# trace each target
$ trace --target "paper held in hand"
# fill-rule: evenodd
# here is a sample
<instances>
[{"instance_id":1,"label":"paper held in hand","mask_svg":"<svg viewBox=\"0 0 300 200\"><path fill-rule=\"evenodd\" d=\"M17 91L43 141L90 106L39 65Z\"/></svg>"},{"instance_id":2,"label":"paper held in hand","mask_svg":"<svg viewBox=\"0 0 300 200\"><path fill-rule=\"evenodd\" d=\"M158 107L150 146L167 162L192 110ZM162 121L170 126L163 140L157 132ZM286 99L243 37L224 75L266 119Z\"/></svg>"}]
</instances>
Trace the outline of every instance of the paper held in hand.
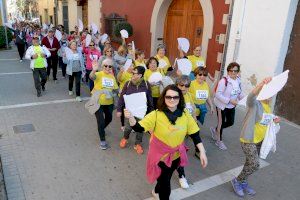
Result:
<instances>
[{"instance_id":1,"label":"paper held in hand","mask_svg":"<svg viewBox=\"0 0 300 200\"><path fill-rule=\"evenodd\" d=\"M86 48L87 47L88 47L92 40L92 38L90 34L87 34L85 41Z\"/></svg>"},{"instance_id":2,"label":"paper held in hand","mask_svg":"<svg viewBox=\"0 0 300 200\"><path fill-rule=\"evenodd\" d=\"M128 32L126 31L128 30L122 29L120 32L120 33L123 39L124 38L128 38L129 36Z\"/></svg>"},{"instance_id":3,"label":"paper held in hand","mask_svg":"<svg viewBox=\"0 0 300 200\"><path fill-rule=\"evenodd\" d=\"M190 45L189 40L186 38L177 38L178 44L181 50L185 53L187 53L189 49Z\"/></svg>"},{"instance_id":4,"label":"paper held in hand","mask_svg":"<svg viewBox=\"0 0 300 200\"><path fill-rule=\"evenodd\" d=\"M92 34L95 35L98 31L98 26L94 23L91 24Z\"/></svg>"},{"instance_id":5,"label":"paper held in hand","mask_svg":"<svg viewBox=\"0 0 300 200\"><path fill-rule=\"evenodd\" d=\"M83 30L83 24L82 20L78 19L78 28L79 32L82 32Z\"/></svg>"},{"instance_id":6,"label":"paper held in hand","mask_svg":"<svg viewBox=\"0 0 300 200\"><path fill-rule=\"evenodd\" d=\"M107 35L106 33L102 35L101 38L101 43L103 44L107 41L108 37L108 33Z\"/></svg>"},{"instance_id":7,"label":"paper held in hand","mask_svg":"<svg viewBox=\"0 0 300 200\"><path fill-rule=\"evenodd\" d=\"M138 118L141 119L144 117L147 111L147 102L146 93L144 92L139 92L141 93L136 93L129 95L124 95L123 98L124 96L125 105L126 109L130 111L133 116Z\"/></svg>"},{"instance_id":8,"label":"paper held in hand","mask_svg":"<svg viewBox=\"0 0 300 200\"><path fill-rule=\"evenodd\" d=\"M161 81L162 81L162 77L161 73L157 72L156 72L152 73L152 74L149 78L149 80L148 78L149 83L157 83Z\"/></svg>"},{"instance_id":9,"label":"paper held in hand","mask_svg":"<svg viewBox=\"0 0 300 200\"><path fill-rule=\"evenodd\" d=\"M272 78L272 80L267 84L265 84L260 92L257 97L257 100L265 100L270 98L277 94L285 85L287 83L289 70L287 70L282 73Z\"/></svg>"},{"instance_id":10,"label":"paper held in hand","mask_svg":"<svg viewBox=\"0 0 300 200\"><path fill-rule=\"evenodd\" d=\"M246 107L246 106L248 95L247 95L237 103L239 104L237 105L244 106Z\"/></svg>"},{"instance_id":11,"label":"paper held in hand","mask_svg":"<svg viewBox=\"0 0 300 200\"><path fill-rule=\"evenodd\" d=\"M132 59L127 59L123 67L124 71L127 71L128 69L132 64Z\"/></svg>"},{"instance_id":12,"label":"paper held in hand","mask_svg":"<svg viewBox=\"0 0 300 200\"><path fill-rule=\"evenodd\" d=\"M58 30L55 31L55 36L59 42L62 38L62 33Z\"/></svg>"},{"instance_id":13,"label":"paper held in hand","mask_svg":"<svg viewBox=\"0 0 300 200\"><path fill-rule=\"evenodd\" d=\"M181 59L177 59L178 70L179 69L183 75L190 75L190 74L192 70L192 65L191 61L185 58Z\"/></svg>"},{"instance_id":14,"label":"paper held in hand","mask_svg":"<svg viewBox=\"0 0 300 200\"><path fill-rule=\"evenodd\" d=\"M168 65L167 64L167 63L164 59L160 59L159 61L159 65L158 68L163 68Z\"/></svg>"}]
</instances>

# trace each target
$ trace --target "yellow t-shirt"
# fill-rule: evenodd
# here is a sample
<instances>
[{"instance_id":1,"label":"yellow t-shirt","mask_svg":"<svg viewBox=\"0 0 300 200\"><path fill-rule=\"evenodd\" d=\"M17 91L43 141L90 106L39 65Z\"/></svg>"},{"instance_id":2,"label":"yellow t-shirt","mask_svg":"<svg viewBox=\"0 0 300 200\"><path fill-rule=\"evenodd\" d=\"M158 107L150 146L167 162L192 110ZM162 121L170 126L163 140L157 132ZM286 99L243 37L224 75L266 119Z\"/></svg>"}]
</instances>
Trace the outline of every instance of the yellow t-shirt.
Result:
<instances>
[{"instance_id":1,"label":"yellow t-shirt","mask_svg":"<svg viewBox=\"0 0 300 200\"><path fill-rule=\"evenodd\" d=\"M152 97L157 98L160 96L160 86L158 85L151 85L151 87ZM147 82L149 79L149 77L155 72L150 71L152 70L147 69L144 74L144 78ZM156 72L160 72L163 76L164 74L159 70L155 71Z\"/></svg>"},{"instance_id":2,"label":"yellow t-shirt","mask_svg":"<svg viewBox=\"0 0 300 200\"><path fill-rule=\"evenodd\" d=\"M263 116L261 120L255 124L254 129L254 134L253 143L257 144L258 143L262 142L265 136L267 129L268 124L273 120L273 117L270 105L261 102L263 109ZM240 138L240 141L244 143L250 143L250 142L242 138Z\"/></svg>"},{"instance_id":3,"label":"yellow t-shirt","mask_svg":"<svg viewBox=\"0 0 300 200\"><path fill-rule=\"evenodd\" d=\"M120 90L122 90L124 86L124 84L128 81L130 81L132 77L132 73L127 72L129 71L124 71L126 72L123 72L121 76L119 81L120 85Z\"/></svg>"},{"instance_id":4,"label":"yellow t-shirt","mask_svg":"<svg viewBox=\"0 0 300 200\"><path fill-rule=\"evenodd\" d=\"M190 94L191 93L195 104L202 104L206 103L206 101L210 95L210 89L208 85L205 80L202 84L199 84L197 80L193 80L191 83L189 90Z\"/></svg>"},{"instance_id":5,"label":"yellow t-shirt","mask_svg":"<svg viewBox=\"0 0 300 200\"><path fill-rule=\"evenodd\" d=\"M189 112L192 116L195 111L195 109L194 111L195 107L194 102L192 96L188 91L185 95L184 93L184 99L186 107L186 108Z\"/></svg>"},{"instance_id":6,"label":"yellow t-shirt","mask_svg":"<svg viewBox=\"0 0 300 200\"><path fill-rule=\"evenodd\" d=\"M45 62L43 57L41 56L42 52L42 47L38 46L34 46L34 50L35 54L39 55L38 56L34 61L34 68L38 68L38 69L46 67L45 66Z\"/></svg>"},{"instance_id":7,"label":"yellow t-shirt","mask_svg":"<svg viewBox=\"0 0 300 200\"><path fill-rule=\"evenodd\" d=\"M107 74L102 71L95 73L96 77L96 78L94 81L94 89L92 90L101 90L103 89L111 91L114 89L118 89L118 86L114 76L110 74ZM109 99L106 98L106 94L101 94L99 100L100 105L109 105L113 104L113 98L109 98Z\"/></svg>"},{"instance_id":8,"label":"yellow t-shirt","mask_svg":"<svg viewBox=\"0 0 300 200\"><path fill-rule=\"evenodd\" d=\"M190 55L188 56L187 56L190 61L191 61L192 65L192 71L193 71L198 67L205 67L205 62L204 58L200 56L201 57L198 57L194 55Z\"/></svg>"},{"instance_id":9,"label":"yellow t-shirt","mask_svg":"<svg viewBox=\"0 0 300 200\"><path fill-rule=\"evenodd\" d=\"M157 60L161 63L167 64L162 68L158 67L161 69L162 69L164 74L166 74L168 69L171 65L169 60L168 57L164 56L165 57L161 58L157 55L154 57L158 59Z\"/></svg>"},{"instance_id":10,"label":"yellow t-shirt","mask_svg":"<svg viewBox=\"0 0 300 200\"><path fill-rule=\"evenodd\" d=\"M140 62L137 60L134 61L135 63L136 68L138 66L143 66L146 70L146 66L145 61Z\"/></svg>"},{"instance_id":11,"label":"yellow t-shirt","mask_svg":"<svg viewBox=\"0 0 300 200\"><path fill-rule=\"evenodd\" d=\"M193 118L187 110L185 110L181 117L178 118L175 125L172 125L167 117L163 112L156 110L155 110L146 115L139 123L145 130L146 131L153 131L153 134L161 141L167 145L173 148L174 148L183 143L184 140L186 135L194 134L195 133L199 131L200 129L197 124ZM177 159L179 156L179 152L178 152L174 155L173 160Z\"/></svg>"}]
</instances>

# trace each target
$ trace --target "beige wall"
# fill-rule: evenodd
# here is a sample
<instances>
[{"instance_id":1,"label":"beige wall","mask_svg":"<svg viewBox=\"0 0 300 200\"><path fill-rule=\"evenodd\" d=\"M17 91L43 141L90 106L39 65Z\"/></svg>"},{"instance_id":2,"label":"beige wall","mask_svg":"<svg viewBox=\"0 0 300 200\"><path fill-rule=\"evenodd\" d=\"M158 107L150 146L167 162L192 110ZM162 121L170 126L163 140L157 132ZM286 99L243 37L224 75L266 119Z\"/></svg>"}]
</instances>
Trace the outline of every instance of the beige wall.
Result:
<instances>
[{"instance_id":1,"label":"beige wall","mask_svg":"<svg viewBox=\"0 0 300 200\"><path fill-rule=\"evenodd\" d=\"M101 4L100 0L89 0L88 3L88 24L94 23L98 26L99 30L101 29L100 18L101 17L100 12L100 7L102 3Z\"/></svg>"},{"instance_id":2,"label":"beige wall","mask_svg":"<svg viewBox=\"0 0 300 200\"><path fill-rule=\"evenodd\" d=\"M58 24L63 24L62 8L62 1L58 1L57 16L58 20Z\"/></svg>"},{"instance_id":3,"label":"beige wall","mask_svg":"<svg viewBox=\"0 0 300 200\"><path fill-rule=\"evenodd\" d=\"M53 18L53 23L55 23L54 14L54 0L39 0L38 3L39 11L39 15L42 16L42 22L40 23L49 23L50 21L50 16L54 17ZM45 9L48 9L48 15L46 18Z\"/></svg>"},{"instance_id":4,"label":"beige wall","mask_svg":"<svg viewBox=\"0 0 300 200\"><path fill-rule=\"evenodd\" d=\"M75 26L76 24L77 26L77 23L78 19L82 19L82 8L81 6L77 6L77 2L74 0L69 0L68 2L68 6L69 22L69 31L73 31Z\"/></svg>"}]
</instances>

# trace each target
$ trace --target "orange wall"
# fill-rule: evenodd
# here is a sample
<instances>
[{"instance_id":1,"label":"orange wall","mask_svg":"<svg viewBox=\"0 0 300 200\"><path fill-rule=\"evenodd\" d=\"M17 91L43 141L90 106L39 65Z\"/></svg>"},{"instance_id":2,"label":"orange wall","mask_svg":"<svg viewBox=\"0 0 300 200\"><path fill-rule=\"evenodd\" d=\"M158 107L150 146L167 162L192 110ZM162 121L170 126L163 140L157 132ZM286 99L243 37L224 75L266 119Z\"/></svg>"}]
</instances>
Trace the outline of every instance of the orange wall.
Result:
<instances>
[{"instance_id":1,"label":"orange wall","mask_svg":"<svg viewBox=\"0 0 300 200\"><path fill-rule=\"evenodd\" d=\"M132 24L134 33L132 37L128 40L134 40L137 48L142 49L146 51L146 56L149 56L151 49L151 40L150 27L152 11L156 0L102 0L102 6L101 10L102 14L107 16L112 13L116 13L124 17L126 14L128 22ZM211 0L214 12L214 25L212 38L209 42L207 55L207 59L206 63L211 74L216 70L219 70L221 65L216 61L218 52L223 52L223 46L215 42L216 35L221 33L226 34L226 25L222 25L223 14L228 14L229 10L229 5L225 5L225 1L217 0Z\"/></svg>"}]
</instances>

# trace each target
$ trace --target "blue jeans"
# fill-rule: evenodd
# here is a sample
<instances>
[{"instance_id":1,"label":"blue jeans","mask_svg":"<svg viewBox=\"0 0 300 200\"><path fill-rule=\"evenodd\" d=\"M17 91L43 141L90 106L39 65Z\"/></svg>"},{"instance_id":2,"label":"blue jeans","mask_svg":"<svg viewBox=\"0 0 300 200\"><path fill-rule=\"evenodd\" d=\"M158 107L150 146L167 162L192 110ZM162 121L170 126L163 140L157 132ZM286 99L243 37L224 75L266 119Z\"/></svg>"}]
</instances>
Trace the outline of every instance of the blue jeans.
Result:
<instances>
[{"instance_id":1,"label":"blue jeans","mask_svg":"<svg viewBox=\"0 0 300 200\"><path fill-rule=\"evenodd\" d=\"M200 110L200 114L201 115L197 116L197 120L203 125L205 117L206 114L208 110L207 111L206 103L202 104L195 104L196 108Z\"/></svg>"}]
</instances>

